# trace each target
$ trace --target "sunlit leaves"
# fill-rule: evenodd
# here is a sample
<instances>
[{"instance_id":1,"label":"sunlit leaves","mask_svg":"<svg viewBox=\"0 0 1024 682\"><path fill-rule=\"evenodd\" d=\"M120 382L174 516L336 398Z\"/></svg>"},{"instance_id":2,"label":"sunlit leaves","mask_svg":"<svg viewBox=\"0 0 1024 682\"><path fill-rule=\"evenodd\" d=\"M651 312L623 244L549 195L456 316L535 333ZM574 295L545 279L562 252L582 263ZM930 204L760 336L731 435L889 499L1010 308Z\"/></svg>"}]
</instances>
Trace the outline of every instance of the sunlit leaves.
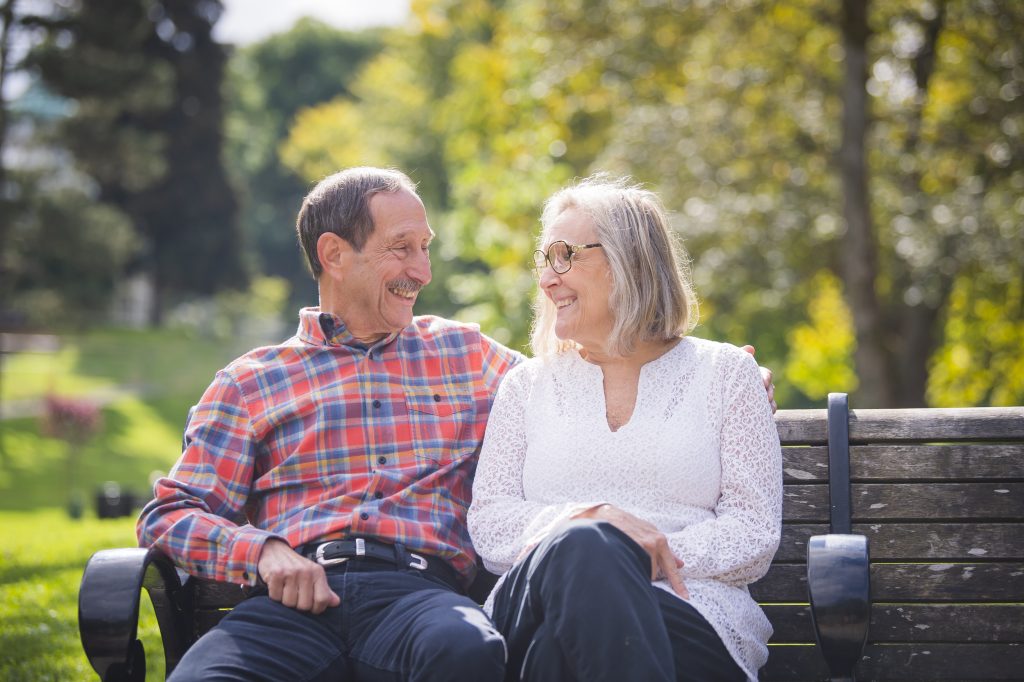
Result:
<instances>
[{"instance_id":1,"label":"sunlit leaves","mask_svg":"<svg viewBox=\"0 0 1024 682\"><path fill-rule=\"evenodd\" d=\"M853 368L852 358L855 345L852 317L844 301L839 280L829 272L823 271L816 275L809 284L813 292L807 310L808 322L797 325L787 334L790 350L785 367L785 378L810 398L819 400L825 398L829 392L853 392L859 384Z\"/></svg>"},{"instance_id":2,"label":"sunlit leaves","mask_svg":"<svg viewBox=\"0 0 1024 682\"><path fill-rule=\"evenodd\" d=\"M1000 283L979 272L975 277L963 277L958 280L952 294L945 327L945 343L934 356L931 363L928 390L929 403L938 406L982 405L1024 405L1024 314L1024 283L1019 279Z\"/></svg>"}]
</instances>

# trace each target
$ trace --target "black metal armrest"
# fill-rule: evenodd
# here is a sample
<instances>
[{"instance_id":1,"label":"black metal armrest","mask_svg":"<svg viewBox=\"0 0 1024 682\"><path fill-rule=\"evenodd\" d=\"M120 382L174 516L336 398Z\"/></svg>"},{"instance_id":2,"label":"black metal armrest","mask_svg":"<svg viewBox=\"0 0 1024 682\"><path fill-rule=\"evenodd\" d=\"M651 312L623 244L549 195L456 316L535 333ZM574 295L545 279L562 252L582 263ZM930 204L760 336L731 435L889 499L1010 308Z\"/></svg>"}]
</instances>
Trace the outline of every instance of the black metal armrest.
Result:
<instances>
[{"instance_id":1,"label":"black metal armrest","mask_svg":"<svg viewBox=\"0 0 1024 682\"><path fill-rule=\"evenodd\" d=\"M145 655L137 634L141 590L145 588L149 594L159 625L164 648L168 676L191 643L192 584L189 580L183 585L171 561L156 549L125 548L98 551L92 556L86 566L79 593L79 627L82 644L90 663L104 682L137 682L145 679Z\"/></svg>"},{"instance_id":2,"label":"black metal armrest","mask_svg":"<svg viewBox=\"0 0 1024 682\"><path fill-rule=\"evenodd\" d=\"M833 680L853 680L853 669L861 658L868 632L870 616L870 572L868 542L866 536L853 534L812 535L807 546L807 574L812 618L818 643Z\"/></svg>"}]
</instances>

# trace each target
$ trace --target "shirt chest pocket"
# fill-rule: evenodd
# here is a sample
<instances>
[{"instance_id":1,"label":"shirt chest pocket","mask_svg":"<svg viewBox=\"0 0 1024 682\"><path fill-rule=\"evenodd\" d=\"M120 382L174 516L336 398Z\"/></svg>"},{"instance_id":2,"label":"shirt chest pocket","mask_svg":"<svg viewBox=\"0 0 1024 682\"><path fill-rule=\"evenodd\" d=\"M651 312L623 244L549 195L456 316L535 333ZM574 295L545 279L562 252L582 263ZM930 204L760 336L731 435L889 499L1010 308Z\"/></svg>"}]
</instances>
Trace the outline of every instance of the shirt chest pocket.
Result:
<instances>
[{"instance_id":1,"label":"shirt chest pocket","mask_svg":"<svg viewBox=\"0 0 1024 682\"><path fill-rule=\"evenodd\" d=\"M412 428L413 446L418 456L443 464L470 454L476 450L476 439L473 432L475 411L473 394L454 392L438 387L416 387L405 389L405 400Z\"/></svg>"}]
</instances>

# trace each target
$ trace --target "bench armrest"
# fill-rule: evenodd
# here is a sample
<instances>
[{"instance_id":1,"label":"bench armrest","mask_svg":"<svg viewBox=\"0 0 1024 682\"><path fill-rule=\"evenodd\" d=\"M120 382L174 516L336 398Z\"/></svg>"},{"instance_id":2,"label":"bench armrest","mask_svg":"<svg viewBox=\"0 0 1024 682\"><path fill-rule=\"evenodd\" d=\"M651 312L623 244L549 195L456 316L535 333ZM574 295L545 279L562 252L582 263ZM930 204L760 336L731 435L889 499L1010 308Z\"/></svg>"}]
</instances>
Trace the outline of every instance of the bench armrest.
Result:
<instances>
[{"instance_id":1,"label":"bench armrest","mask_svg":"<svg viewBox=\"0 0 1024 682\"><path fill-rule=\"evenodd\" d=\"M870 572L868 542L866 536L854 534L828 534L811 536L807 548L807 576L812 618L818 643L833 680L853 680L853 670L861 657L868 633L870 616Z\"/></svg>"},{"instance_id":2,"label":"bench armrest","mask_svg":"<svg viewBox=\"0 0 1024 682\"><path fill-rule=\"evenodd\" d=\"M165 653L167 675L175 667L191 642L192 580L183 585L171 561L157 549L124 548L97 551L86 564L79 593L79 627L82 644L90 663L104 682L137 682L145 679L145 655L137 634L141 590L145 588L149 594L159 625Z\"/></svg>"}]
</instances>

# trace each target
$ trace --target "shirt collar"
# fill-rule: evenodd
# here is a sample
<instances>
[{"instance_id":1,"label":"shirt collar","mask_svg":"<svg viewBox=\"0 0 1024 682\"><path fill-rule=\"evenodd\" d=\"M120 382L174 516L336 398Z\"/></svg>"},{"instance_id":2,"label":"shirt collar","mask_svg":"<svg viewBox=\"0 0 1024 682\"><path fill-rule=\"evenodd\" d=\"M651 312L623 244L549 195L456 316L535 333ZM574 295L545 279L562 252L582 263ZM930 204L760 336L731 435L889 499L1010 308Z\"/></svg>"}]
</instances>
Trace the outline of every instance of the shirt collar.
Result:
<instances>
[{"instance_id":1,"label":"shirt collar","mask_svg":"<svg viewBox=\"0 0 1024 682\"><path fill-rule=\"evenodd\" d=\"M400 332L395 332L372 344L368 344L358 340L350 333L342 319L334 314L321 311L319 307L308 307L300 310L299 317L299 324L297 334L302 341L316 346L345 346L362 349L370 350L384 346L393 342L398 336Z\"/></svg>"}]
</instances>

